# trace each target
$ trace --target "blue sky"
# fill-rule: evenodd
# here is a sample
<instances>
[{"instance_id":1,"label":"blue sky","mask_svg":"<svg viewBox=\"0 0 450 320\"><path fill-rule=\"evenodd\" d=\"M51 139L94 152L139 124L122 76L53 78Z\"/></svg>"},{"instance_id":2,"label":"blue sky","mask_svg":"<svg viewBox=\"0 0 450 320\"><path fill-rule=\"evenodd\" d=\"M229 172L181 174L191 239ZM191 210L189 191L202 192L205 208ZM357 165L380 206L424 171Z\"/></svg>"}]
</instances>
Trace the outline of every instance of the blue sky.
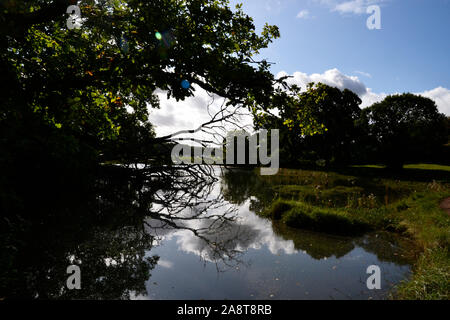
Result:
<instances>
[{"instance_id":1,"label":"blue sky","mask_svg":"<svg viewBox=\"0 0 450 320\"><path fill-rule=\"evenodd\" d=\"M376 92L420 92L440 87L450 88L450 0L394 0L376 1L348 0L344 1L334 0L244 0L231 3L243 2L243 10L253 18L258 29L266 22L277 25L280 29L281 35L262 55L269 61L277 62L272 68L275 73L283 70L289 73L300 71L308 74L319 73L335 68L347 75L355 75ZM370 15L365 12L365 7L375 3L381 7L381 30L369 30L366 26L366 21ZM336 10L341 3L347 3L346 9L355 11L345 12ZM369 77L357 72L368 73Z\"/></svg>"},{"instance_id":2,"label":"blue sky","mask_svg":"<svg viewBox=\"0 0 450 320\"><path fill-rule=\"evenodd\" d=\"M286 75L294 76L289 80L303 88L310 82L322 82L341 89L349 88L360 96L363 108L383 99L389 94L409 92L429 97L435 101L440 112L450 116L450 0L243 0L239 1L231 0L231 6L242 2L244 12L253 18L259 32L265 23L274 24L280 28L281 38L277 39L266 49L261 52L261 58L277 63L272 66L272 70L277 76ZM205 107L210 101L210 95L196 87L195 96L182 102L167 100L164 93L160 94L162 109L152 110L150 119L156 126L157 135L169 134L182 129L192 129L209 120ZM366 13L367 6L378 5L381 11L381 30L368 30L366 22L370 15ZM251 127L252 119L248 116L240 121ZM211 108L219 109L221 99L216 99Z\"/></svg>"}]
</instances>

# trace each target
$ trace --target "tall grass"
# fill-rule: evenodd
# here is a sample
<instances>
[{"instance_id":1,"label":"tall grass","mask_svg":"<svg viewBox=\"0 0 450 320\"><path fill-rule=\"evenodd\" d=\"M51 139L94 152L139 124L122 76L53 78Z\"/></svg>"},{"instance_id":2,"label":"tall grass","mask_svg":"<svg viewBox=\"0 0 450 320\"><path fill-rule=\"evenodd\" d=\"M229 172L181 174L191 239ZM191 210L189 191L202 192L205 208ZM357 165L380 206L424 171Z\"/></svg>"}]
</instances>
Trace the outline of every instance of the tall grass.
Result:
<instances>
[{"instance_id":1,"label":"tall grass","mask_svg":"<svg viewBox=\"0 0 450 320\"><path fill-rule=\"evenodd\" d=\"M273 189L275 197L271 205L262 213L289 226L322 232L345 235L354 235L370 230L384 230L399 233L414 240L423 253L414 267L414 273L410 280L401 284L394 297L404 299L449 299L449 291L450 259L448 251L450 240L450 216L439 207L439 203L450 195L449 167L438 165L421 164L417 165L407 165L401 175L393 176L377 167L361 167L349 169L344 172L333 172L287 169L281 169L277 175L260 177ZM365 170L369 170L369 174L364 174Z\"/></svg>"}]
</instances>

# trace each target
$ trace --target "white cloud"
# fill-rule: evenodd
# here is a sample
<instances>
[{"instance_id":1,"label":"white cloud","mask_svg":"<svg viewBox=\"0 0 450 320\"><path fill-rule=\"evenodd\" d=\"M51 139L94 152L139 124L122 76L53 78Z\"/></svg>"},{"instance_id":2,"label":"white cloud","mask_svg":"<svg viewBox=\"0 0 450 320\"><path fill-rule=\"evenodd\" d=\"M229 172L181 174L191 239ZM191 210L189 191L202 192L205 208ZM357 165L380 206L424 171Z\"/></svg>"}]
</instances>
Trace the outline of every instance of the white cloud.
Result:
<instances>
[{"instance_id":1,"label":"white cloud","mask_svg":"<svg viewBox=\"0 0 450 320\"><path fill-rule=\"evenodd\" d=\"M204 90L196 87L195 96L179 102L172 99L168 100L165 93L157 93L161 101L161 109L151 109L150 120L156 127L157 136L161 136L173 133L180 130L197 128L202 123L208 121L210 117L207 111L208 104L213 100ZM382 101L388 94L383 92L379 93L374 92L361 81L358 76L347 75L334 68L321 73L308 74L300 72L295 72L292 78L288 79L289 83L299 85L302 89L306 88L307 84L313 82L321 82L331 86L336 87L342 90L346 88L358 94L362 101L361 107L367 107L376 102ZM431 90L415 93L430 98L435 101L440 112L450 116L450 89L439 87ZM210 110L218 110L223 101L222 98L215 97ZM252 119L250 115L242 118L240 124L248 125L251 130ZM285 72L279 72L276 78L287 75L289 75ZM369 77L369 74L354 71ZM390 92L389 94L394 94L397 92Z\"/></svg>"},{"instance_id":2,"label":"white cloud","mask_svg":"<svg viewBox=\"0 0 450 320\"><path fill-rule=\"evenodd\" d=\"M344 14L365 14L367 9L370 5L374 5L379 4L385 0L349 0L345 1L339 0L314 0L325 6L329 7L331 11L335 11Z\"/></svg>"},{"instance_id":3,"label":"white cloud","mask_svg":"<svg viewBox=\"0 0 450 320\"><path fill-rule=\"evenodd\" d=\"M211 116L218 112L225 99L214 95L209 95L206 91L195 85L194 96L178 102L174 99L167 99L167 93L160 90L157 94L160 100L161 109L150 109L150 114L149 119L151 123L155 125L155 130L158 136L168 135L183 130L193 130L198 128L201 124L211 120ZM252 120L249 114L240 118L240 125L247 125L250 132L252 128ZM199 133L184 135L187 137L193 137L197 139L202 139L211 140L213 136L198 132ZM232 129L229 125L227 129Z\"/></svg>"},{"instance_id":4,"label":"white cloud","mask_svg":"<svg viewBox=\"0 0 450 320\"><path fill-rule=\"evenodd\" d=\"M302 10L298 13L296 17L300 19L306 19L310 17L310 14L308 10L304 9L305 10Z\"/></svg>"},{"instance_id":5,"label":"white cloud","mask_svg":"<svg viewBox=\"0 0 450 320\"><path fill-rule=\"evenodd\" d=\"M308 75L308 74L300 72L295 72L289 80L287 81L292 84L296 84L302 88L306 88L307 84L313 82L321 82L340 89L348 89L356 93L361 98L362 102L361 107L365 108L376 102L382 101L388 94L386 93L375 93L369 88L356 76L345 75L337 69L335 68L326 71L321 74L316 73ZM431 90L415 93L434 100L440 112L450 116L450 89L439 87ZM289 75L285 72L281 72L276 76L278 77ZM392 92L391 94L396 94L396 92Z\"/></svg>"},{"instance_id":6,"label":"white cloud","mask_svg":"<svg viewBox=\"0 0 450 320\"><path fill-rule=\"evenodd\" d=\"M297 84L302 88L306 88L307 84L313 82L321 82L330 86L336 87L342 90L346 88L351 90L360 96L363 96L367 91L366 86L361 82L357 76L349 76L342 73L337 69L335 68L326 71L322 74L315 73L310 75L300 72L295 72L287 81L292 84ZM289 75L285 72L281 72L276 76L279 77Z\"/></svg>"},{"instance_id":7,"label":"white cloud","mask_svg":"<svg viewBox=\"0 0 450 320\"><path fill-rule=\"evenodd\" d=\"M362 0L352 0L354 1L349 1L342 3L338 4L334 7L333 11L337 11L341 13L348 13L361 14L365 12L366 10L367 4L366 6L366 1Z\"/></svg>"},{"instance_id":8,"label":"white cloud","mask_svg":"<svg viewBox=\"0 0 450 320\"><path fill-rule=\"evenodd\" d=\"M371 88L367 88L367 89L366 93L362 96L360 96L360 97L362 101L361 107L363 108L368 107L377 102L379 102L381 101L389 95L385 93L374 93Z\"/></svg>"},{"instance_id":9,"label":"white cloud","mask_svg":"<svg viewBox=\"0 0 450 320\"><path fill-rule=\"evenodd\" d=\"M372 78L372 75L369 73L361 71L355 71L355 73L362 75L369 78Z\"/></svg>"},{"instance_id":10,"label":"white cloud","mask_svg":"<svg viewBox=\"0 0 450 320\"><path fill-rule=\"evenodd\" d=\"M271 227L270 221L254 214L250 207L250 200L246 200L244 204L240 206L234 216L228 214L228 218L234 217L234 220L230 220L221 224L212 224L213 220L205 219L209 216L215 215L220 216L224 211L225 207L212 207L208 210L198 219L180 221L176 222L180 229L173 229L167 226L163 229L158 228L158 225L166 225L160 222L162 221L147 219L146 231L150 234L159 236L161 242L175 239L178 250L188 253L192 253L200 257L206 261L212 262L222 259L227 258L226 254L235 251L245 252L249 249L257 249L265 247L274 255L282 253L287 254L294 254L298 252L292 240L287 240L276 234ZM219 196L223 185L217 182L209 196L209 200ZM184 230L183 227L188 227L197 230L208 230L208 232L202 232L203 239L197 236L192 232L188 230ZM164 268L172 268L173 263L167 260L159 260L158 265ZM220 250L207 244L204 239L221 244ZM179 216L188 215L191 208L186 208Z\"/></svg>"},{"instance_id":11,"label":"white cloud","mask_svg":"<svg viewBox=\"0 0 450 320\"><path fill-rule=\"evenodd\" d=\"M437 87L437 88L427 91L420 93L419 94L425 97L427 97L435 101L437 105L440 112L445 114L450 117L450 90L446 88L441 87Z\"/></svg>"},{"instance_id":12,"label":"white cloud","mask_svg":"<svg viewBox=\"0 0 450 320\"><path fill-rule=\"evenodd\" d=\"M173 268L173 263L167 260L160 259L159 261L158 259L158 265L164 268L168 268L169 269Z\"/></svg>"}]
</instances>

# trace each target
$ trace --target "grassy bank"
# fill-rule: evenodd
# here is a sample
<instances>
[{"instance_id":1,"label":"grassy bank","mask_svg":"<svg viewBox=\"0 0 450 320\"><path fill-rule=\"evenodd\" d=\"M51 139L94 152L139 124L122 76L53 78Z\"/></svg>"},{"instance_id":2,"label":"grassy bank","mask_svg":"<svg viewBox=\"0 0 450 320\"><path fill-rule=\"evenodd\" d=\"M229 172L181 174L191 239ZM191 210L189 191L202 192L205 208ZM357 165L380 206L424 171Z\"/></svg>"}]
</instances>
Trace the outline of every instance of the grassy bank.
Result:
<instances>
[{"instance_id":1,"label":"grassy bank","mask_svg":"<svg viewBox=\"0 0 450 320\"><path fill-rule=\"evenodd\" d=\"M360 167L347 169L340 172L332 172L286 169L282 169L276 176L260 176L272 188L275 196L271 204L261 214L283 223L289 226L321 232L344 235L356 235L371 230L381 230L395 232L414 240L422 253L415 266L410 280L399 285L393 297L403 299L449 299L450 258L448 251L450 240L450 216L439 207L439 203L450 195L449 167L432 165L408 165L401 174L392 174L379 167Z\"/></svg>"},{"instance_id":2,"label":"grassy bank","mask_svg":"<svg viewBox=\"0 0 450 320\"><path fill-rule=\"evenodd\" d=\"M419 258L414 268L414 272L412 276L409 280L404 282L397 288L397 292L393 294L393 298L413 300L447 300L450 298L449 294L450 290L450 278L449 255L448 248L438 247L434 247L425 250L423 254Z\"/></svg>"},{"instance_id":3,"label":"grassy bank","mask_svg":"<svg viewBox=\"0 0 450 320\"><path fill-rule=\"evenodd\" d=\"M272 205L264 214L275 220L280 220L288 226L340 235L356 235L361 234L372 229L372 226L361 219L342 210L335 210L327 208L316 207L299 201L277 199Z\"/></svg>"}]
</instances>

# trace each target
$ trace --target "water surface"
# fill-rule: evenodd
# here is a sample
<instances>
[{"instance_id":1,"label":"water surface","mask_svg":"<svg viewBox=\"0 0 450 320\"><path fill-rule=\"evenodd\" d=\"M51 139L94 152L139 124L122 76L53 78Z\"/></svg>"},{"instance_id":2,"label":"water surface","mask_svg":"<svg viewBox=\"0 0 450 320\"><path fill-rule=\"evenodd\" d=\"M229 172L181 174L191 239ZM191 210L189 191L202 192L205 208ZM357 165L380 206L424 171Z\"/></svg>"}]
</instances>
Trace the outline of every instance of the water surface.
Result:
<instances>
[{"instance_id":1,"label":"water surface","mask_svg":"<svg viewBox=\"0 0 450 320\"><path fill-rule=\"evenodd\" d=\"M201 168L186 168L183 175L171 170L164 175L160 170L124 170L117 168L107 168L103 176L92 181L82 176L78 184L62 184L57 179L33 180L39 186L23 193L15 208L11 207L2 220L0 270L0 298L67 299L385 299L392 287L409 275L411 246L407 241L388 233L373 233L358 237L340 237L294 229L261 217L259 213L273 200L274 195L269 187L251 171L236 170L212 173L218 180L213 179ZM368 290L366 284L366 268L372 264L381 267L381 290ZM81 269L81 290L67 289L67 267L74 264Z\"/></svg>"},{"instance_id":2,"label":"water surface","mask_svg":"<svg viewBox=\"0 0 450 320\"><path fill-rule=\"evenodd\" d=\"M407 258L411 248L408 242L388 233L373 233L355 238L334 236L291 228L259 216L254 212L262 209L270 197L265 190L255 190L253 174L245 171L232 172L233 176L222 177L209 196L225 195L225 201L238 210L233 215L237 218L216 228L203 239L186 230L165 230L164 234L159 233L159 240L149 254L161 257L146 285L148 294L137 298L146 299L382 299L387 297L393 286L410 274L410 263ZM378 265L381 270L381 290L367 290L366 279L370 276L365 272L369 265ZM217 252L209 242L219 242L225 244ZM224 207L207 212L212 215L219 214ZM202 222L197 222L196 228L200 228ZM252 194L260 195L259 199Z\"/></svg>"}]
</instances>

